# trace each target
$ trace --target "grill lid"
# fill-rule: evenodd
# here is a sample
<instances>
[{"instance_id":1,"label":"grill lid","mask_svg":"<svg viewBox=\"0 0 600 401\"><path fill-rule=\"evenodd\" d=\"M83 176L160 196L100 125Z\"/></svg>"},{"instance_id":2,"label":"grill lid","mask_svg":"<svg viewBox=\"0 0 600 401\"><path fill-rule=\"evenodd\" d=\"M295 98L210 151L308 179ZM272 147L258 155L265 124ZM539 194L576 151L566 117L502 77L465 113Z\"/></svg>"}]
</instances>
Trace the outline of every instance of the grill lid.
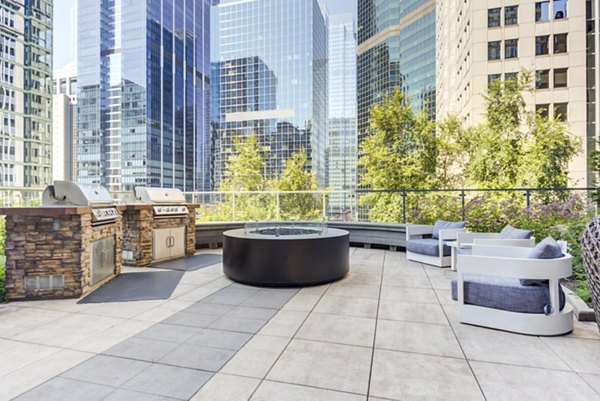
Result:
<instances>
[{"instance_id":1,"label":"grill lid","mask_svg":"<svg viewBox=\"0 0 600 401\"><path fill-rule=\"evenodd\" d=\"M42 204L45 206L80 206L99 207L114 206L113 200L107 189L99 185L80 184L68 181L64 181L56 180L53 185L49 185L44 191L42 197Z\"/></svg>"},{"instance_id":2,"label":"grill lid","mask_svg":"<svg viewBox=\"0 0 600 401\"><path fill-rule=\"evenodd\" d=\"M176 204L185 204L186 202L184 194L181 190L174 188L159 188L139 187L135 187L135 197L140 201L147 204L167 204L171 205Z\"/></svg>"}]
</instances>

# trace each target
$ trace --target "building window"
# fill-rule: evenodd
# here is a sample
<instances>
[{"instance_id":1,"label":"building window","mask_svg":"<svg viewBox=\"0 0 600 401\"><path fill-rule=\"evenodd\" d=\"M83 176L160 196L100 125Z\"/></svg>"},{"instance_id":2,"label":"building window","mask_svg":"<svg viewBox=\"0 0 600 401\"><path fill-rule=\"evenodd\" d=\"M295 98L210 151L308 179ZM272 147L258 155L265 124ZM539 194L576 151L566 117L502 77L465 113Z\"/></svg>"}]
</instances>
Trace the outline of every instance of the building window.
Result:
<instances>
[{"instance_id":1,"label":"building window","mask_svg":"<svg viewBox=\"0 0 600 401\"><path fill-rule=\"evenodd\" d=\"M518 72L512 72L508 73L505 73L505 81L514 80L518 80Z\"/></svg>"},{"instance_id":2,"label":"building window","mask_svg":"<svg viewBox=\"0 0 600 401\"><path fill-rule=\"evenodd\" d=\"M537 114L542 117L547 118L549 118L549 114L550 104L538 104L540 105L536 105L536 114Z\"/></svg>"},{"instance_id":3,"label":"building window","mask_svg":"<svg viewBox=\"0 0 600 401\"><path fill-rule=\"evenodd\" d=\"M488 9L488 28L497 27L499 27L501 24L500 20L501 16L501 8L494 8L492 9Z\"/></svg>"},{"instance_id":4,"label":"building window","mask_svg":"<svg viewBox=\"0 0 600 401\"><path fill-rule=\"evenodd\" d=\"M549 35L546 35L542 36L536 36L536 49L535 54L538 55L547 55L549 52Z\"/></svg>"},{"instance_id":5,"label":"building window","mask_svg":"<svg viewBox=\"0 0 600 401\"><path fill-rule=\"evenodd\" d=\"M567 81L568 69L566 68L562 68L558 69L554 69L554 88L563 88L567 87Z\"/></svg>"},{"instance_id":6,"label":"building window","mask_svg":"<svg viewBox=\"0 0 600 401\"><path fill-rule=\"evenodd\" d=\"M535 7L535 21L537 22L548 21L549 19L549 11L550 1L543 1L541 2L536 2Z\"/></svg>"},{"instance_id":7,"label":"building window","mask_svg":"<svg viewBox=\"0 0 600 401\"><path fill-rule=\"evenodd\" d=\"M488 60L497 60L501 59L501 41L491 41L493 42L488 42Z\"/></svg>"},{"instance_id":8,"label":"building window","mask_svg":"<svg viewBox=\"0 0 600 401\"><path fill-rule=\"evenodd\" d=\"M566 53L567 51L567 34L565 33L563 34L555 34L553 38L554 42L553 45L553 50L555 54L560 53Z\"/></svg>"},{"instance_id":9,"label":"building window","mask_svg":"<svg viewBox=\"0 0 600 401\"><path fill-rule=\"evenodd\" d=\"M515 5L513 6L509 6L505 7L504 22L505 25L514 25L518 24L518 7L519 6Z\"/></svg>"},{"instance_id":10,"label":"building window","mask_svg":"<svg viewBox=\"0 0 600 401\"><path fill-rule=\"evenodd\" d=\"M568 103L555 103L554 106L554 119L564 122L566 122L568 118Z\"/></svg>"},{"instance_id":11,"label":"building window","mask_svg":"<svg viewBox=\"0 0 600 401\"><path fill-rule=\"evenodd\" d=\"M488 89L492 84L492 83L500 80L501 78L501 74L489 74L488 77Z\"/></svg>"},{"instance_id":12,"label":"building window","mask_svg":"<svg viewBox=\"0 0 600 401\"><path fill-rule=\"evenodd\" d=\"M549 70L537 70L536 73L536 83L535 85L536 89L548 89L549 87Z\"/></svg>"},{"instance_id":13,"label":"building window","mask_svg":"<svg viewBox=\"0 0 600 401\"><path fill-rule=\"evenodd\" d=\"M505 57L506 59L513 58L517 58L518 56L518 39L507 39L509 40L505 40Z\"/></svg>"},{"instance_id":14,"label":"building window","mask_svg":"<svg viewBox=\"0 0 600 401\"><path fill-rule=\"evenodd\" d=\"M554 0L553 3L553 7L554 19L562 19L567 18L567 0Z\"/></svg>"}]
</instances>

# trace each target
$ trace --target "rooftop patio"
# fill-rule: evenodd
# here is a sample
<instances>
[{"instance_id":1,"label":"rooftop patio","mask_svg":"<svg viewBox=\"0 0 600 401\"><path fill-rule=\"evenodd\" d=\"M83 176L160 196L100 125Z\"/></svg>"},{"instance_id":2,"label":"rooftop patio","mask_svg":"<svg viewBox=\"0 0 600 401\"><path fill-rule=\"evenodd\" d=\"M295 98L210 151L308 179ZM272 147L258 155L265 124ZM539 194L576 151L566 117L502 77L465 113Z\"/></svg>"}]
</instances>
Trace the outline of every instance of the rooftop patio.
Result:
<instances>
[{"instance_id":1,"label":"rooftop patio","mask_svg":"<svg viewBox=\"0 0 600 401\"><path fill-rule=\"evenodd\" d=\"M296 289L266 289L235 284L223 275L220 264L184 273L170 299L160 300L80 304L75 300L16 302L0 306L0 399L35 400L258 400L461 400L600 400L600 336L596 324L576 322L574 331L568 336L544 338L513 334L458 323L456 305L450 298L450 283L454 272L407 261L404 253L351 247L351 273L342 280L329 285ZM149 271L142 268L125 268L125 272Z\"/></svg>"}]
</instances>

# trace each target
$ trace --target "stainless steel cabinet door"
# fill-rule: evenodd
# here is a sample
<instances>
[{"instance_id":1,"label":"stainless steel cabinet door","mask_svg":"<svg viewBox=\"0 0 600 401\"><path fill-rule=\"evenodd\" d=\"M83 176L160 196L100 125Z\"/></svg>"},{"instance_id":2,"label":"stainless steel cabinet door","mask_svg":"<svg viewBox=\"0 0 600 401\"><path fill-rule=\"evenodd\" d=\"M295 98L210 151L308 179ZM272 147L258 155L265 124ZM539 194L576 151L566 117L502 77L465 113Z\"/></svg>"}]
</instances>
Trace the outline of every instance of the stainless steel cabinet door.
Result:
<instances>
[{"instance_id":1,"label":"stainless steel cabinet door","mask_svg":"<svg viewBox=\"0 0 600 401\"><path fill-rule=\"evenodd\" d=\"M166 228L162 229L153 229L153 260L160 260L169 258L171 255L171 245L172 241L171 236L171 228Z\"/></svg>"},{"instance_id":2,"label":"stainless steel cabinet door","mask_svg":"<svg viewBox=\"0 0 600 401\"><path fill-rule=\"evenodd\" d=\"M185 234L185 227L177 227L175 228L171 228L171 234L172 240L171 252L170 257L178 257L185 256L185 245L186 241Z\"/></svg>"}]
</instances>

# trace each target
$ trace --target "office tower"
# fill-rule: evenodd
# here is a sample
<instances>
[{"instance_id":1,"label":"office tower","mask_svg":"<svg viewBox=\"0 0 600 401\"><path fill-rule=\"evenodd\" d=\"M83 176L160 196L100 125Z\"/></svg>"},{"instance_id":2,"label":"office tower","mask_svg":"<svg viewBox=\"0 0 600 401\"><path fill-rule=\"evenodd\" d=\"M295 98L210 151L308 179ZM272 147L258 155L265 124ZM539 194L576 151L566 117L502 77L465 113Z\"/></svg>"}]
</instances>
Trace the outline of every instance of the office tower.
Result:
<instances>
[{"instance_id":1,"label":"office tower","mask_svg":"<svg viewBox=\"0 0 600 401\"><path fill-rule=\"evenodd\" d=\"M435 118L436 42L435 10L436 4L435 0L358 0L358 65L357 69L358 91L358 119L359 143L369 130L369 111L372 106L381 102L386 94L392 94L395 87L400 88L412 102L413 109L418 112L425 111L431 118Z\"/></svg>"},{"instance_id":2,"label":"office tower","mask_svg":"<svg viewBox=\"0 0 600 401\"><path fill-rule=\"evenodd\" d=\"M52 174L53 180L67 180L71 181L76 179L77 175L76 163L77 157L77 66L74 60L62 68L53 71L53 99L52 122L53 139Z\"/></svg>"},{"instance_id":3,"label":"office tower","mask_svg":"<svg viewBox=\"0 0 600 401\"><path fill-rule=\"evenodd\" d=\"M218 188L228 156L233 152L236 138L255 134L267 156L265 176L276 176L281 172L283 164L293 153L305 149L309 158L310 166L315 173L321 186L326 184L327 109L327 30L325 18L316 0L257 0L247 1L221 2L215 10L219 34L219 51L215 53L213 66L214 78L218 85L213 85L213 164L213 187Z\"/></svg>"},{"instance_id":4,"label":"office tower","mask_svg":"<svg viewBox=\"0 0 600 401\"><path fill-rule=\"evenodd\" d=\"M329 89L328 93L329 125L328 176L328 187L336 191L347 191L356 189L357 141L357 113L356 90L356 32L353 14L331 15L329 21ZM333 218L341 218L348 217L353 210L353 198L351 194L332 194L329 199L329 209Z\"/></svg>"},{"instance_id":5,"label":"office tower","mask_svg":"<svg viewBox=\"0 0 600 401\"><path fill-rule=\"evenodd\" d=\"M187 191L208 189L209 175L210 127L209 115L210 65L209 48L210 0L157 0L135 1L113 0L78 0L78 141L78 181L85 183L100 183L112 191L131 191L135 186L174 187Z\"/></svg>"},{"instance_id":6,"label":"office tower","mask_svg":"<svg viewBox=\"0 0 600 401\"><path fill-rule=\"evenodd\" d=\"M482 96L486 93L488 84L495 80L505 80L516 75L523 69L532 71L534 92L524 94L527 110L540 111L552 117L557 117L567 122L571 133L581 139L585 151L570 164L570 176L574 185L585 185L587 180L587 154L594 136L593 127L586 129L588 118L593 124L594 106L594 95L588 97L588 85L593 92L593 73L586 74L586 55L591 54L590 61L594 60L593 39L586 44L586 1L551 0L539 1L534 0L486 2L451 0L437 2L438 22L437 26L438 34L437 116L440 120L450 113L456 114L465 120L467 125L477 124L485 119L485 104ZM591 101L589 112L586 98Z\"/></svg>"},{"instance_id":7,"label":"office tower","mask_svg":"<svg viewBox=\"0 0 600 401\"><path fill-rule=\"evenodd\" d=\"M1 0L0 5L0 188L8 189L13 188L21 191L22 197L15 201L38 197L36 193L28 192L27 188L43 189L52 180L52 126L51 122L52 104L52 0Z\"/></svg>"}]
</instances>

